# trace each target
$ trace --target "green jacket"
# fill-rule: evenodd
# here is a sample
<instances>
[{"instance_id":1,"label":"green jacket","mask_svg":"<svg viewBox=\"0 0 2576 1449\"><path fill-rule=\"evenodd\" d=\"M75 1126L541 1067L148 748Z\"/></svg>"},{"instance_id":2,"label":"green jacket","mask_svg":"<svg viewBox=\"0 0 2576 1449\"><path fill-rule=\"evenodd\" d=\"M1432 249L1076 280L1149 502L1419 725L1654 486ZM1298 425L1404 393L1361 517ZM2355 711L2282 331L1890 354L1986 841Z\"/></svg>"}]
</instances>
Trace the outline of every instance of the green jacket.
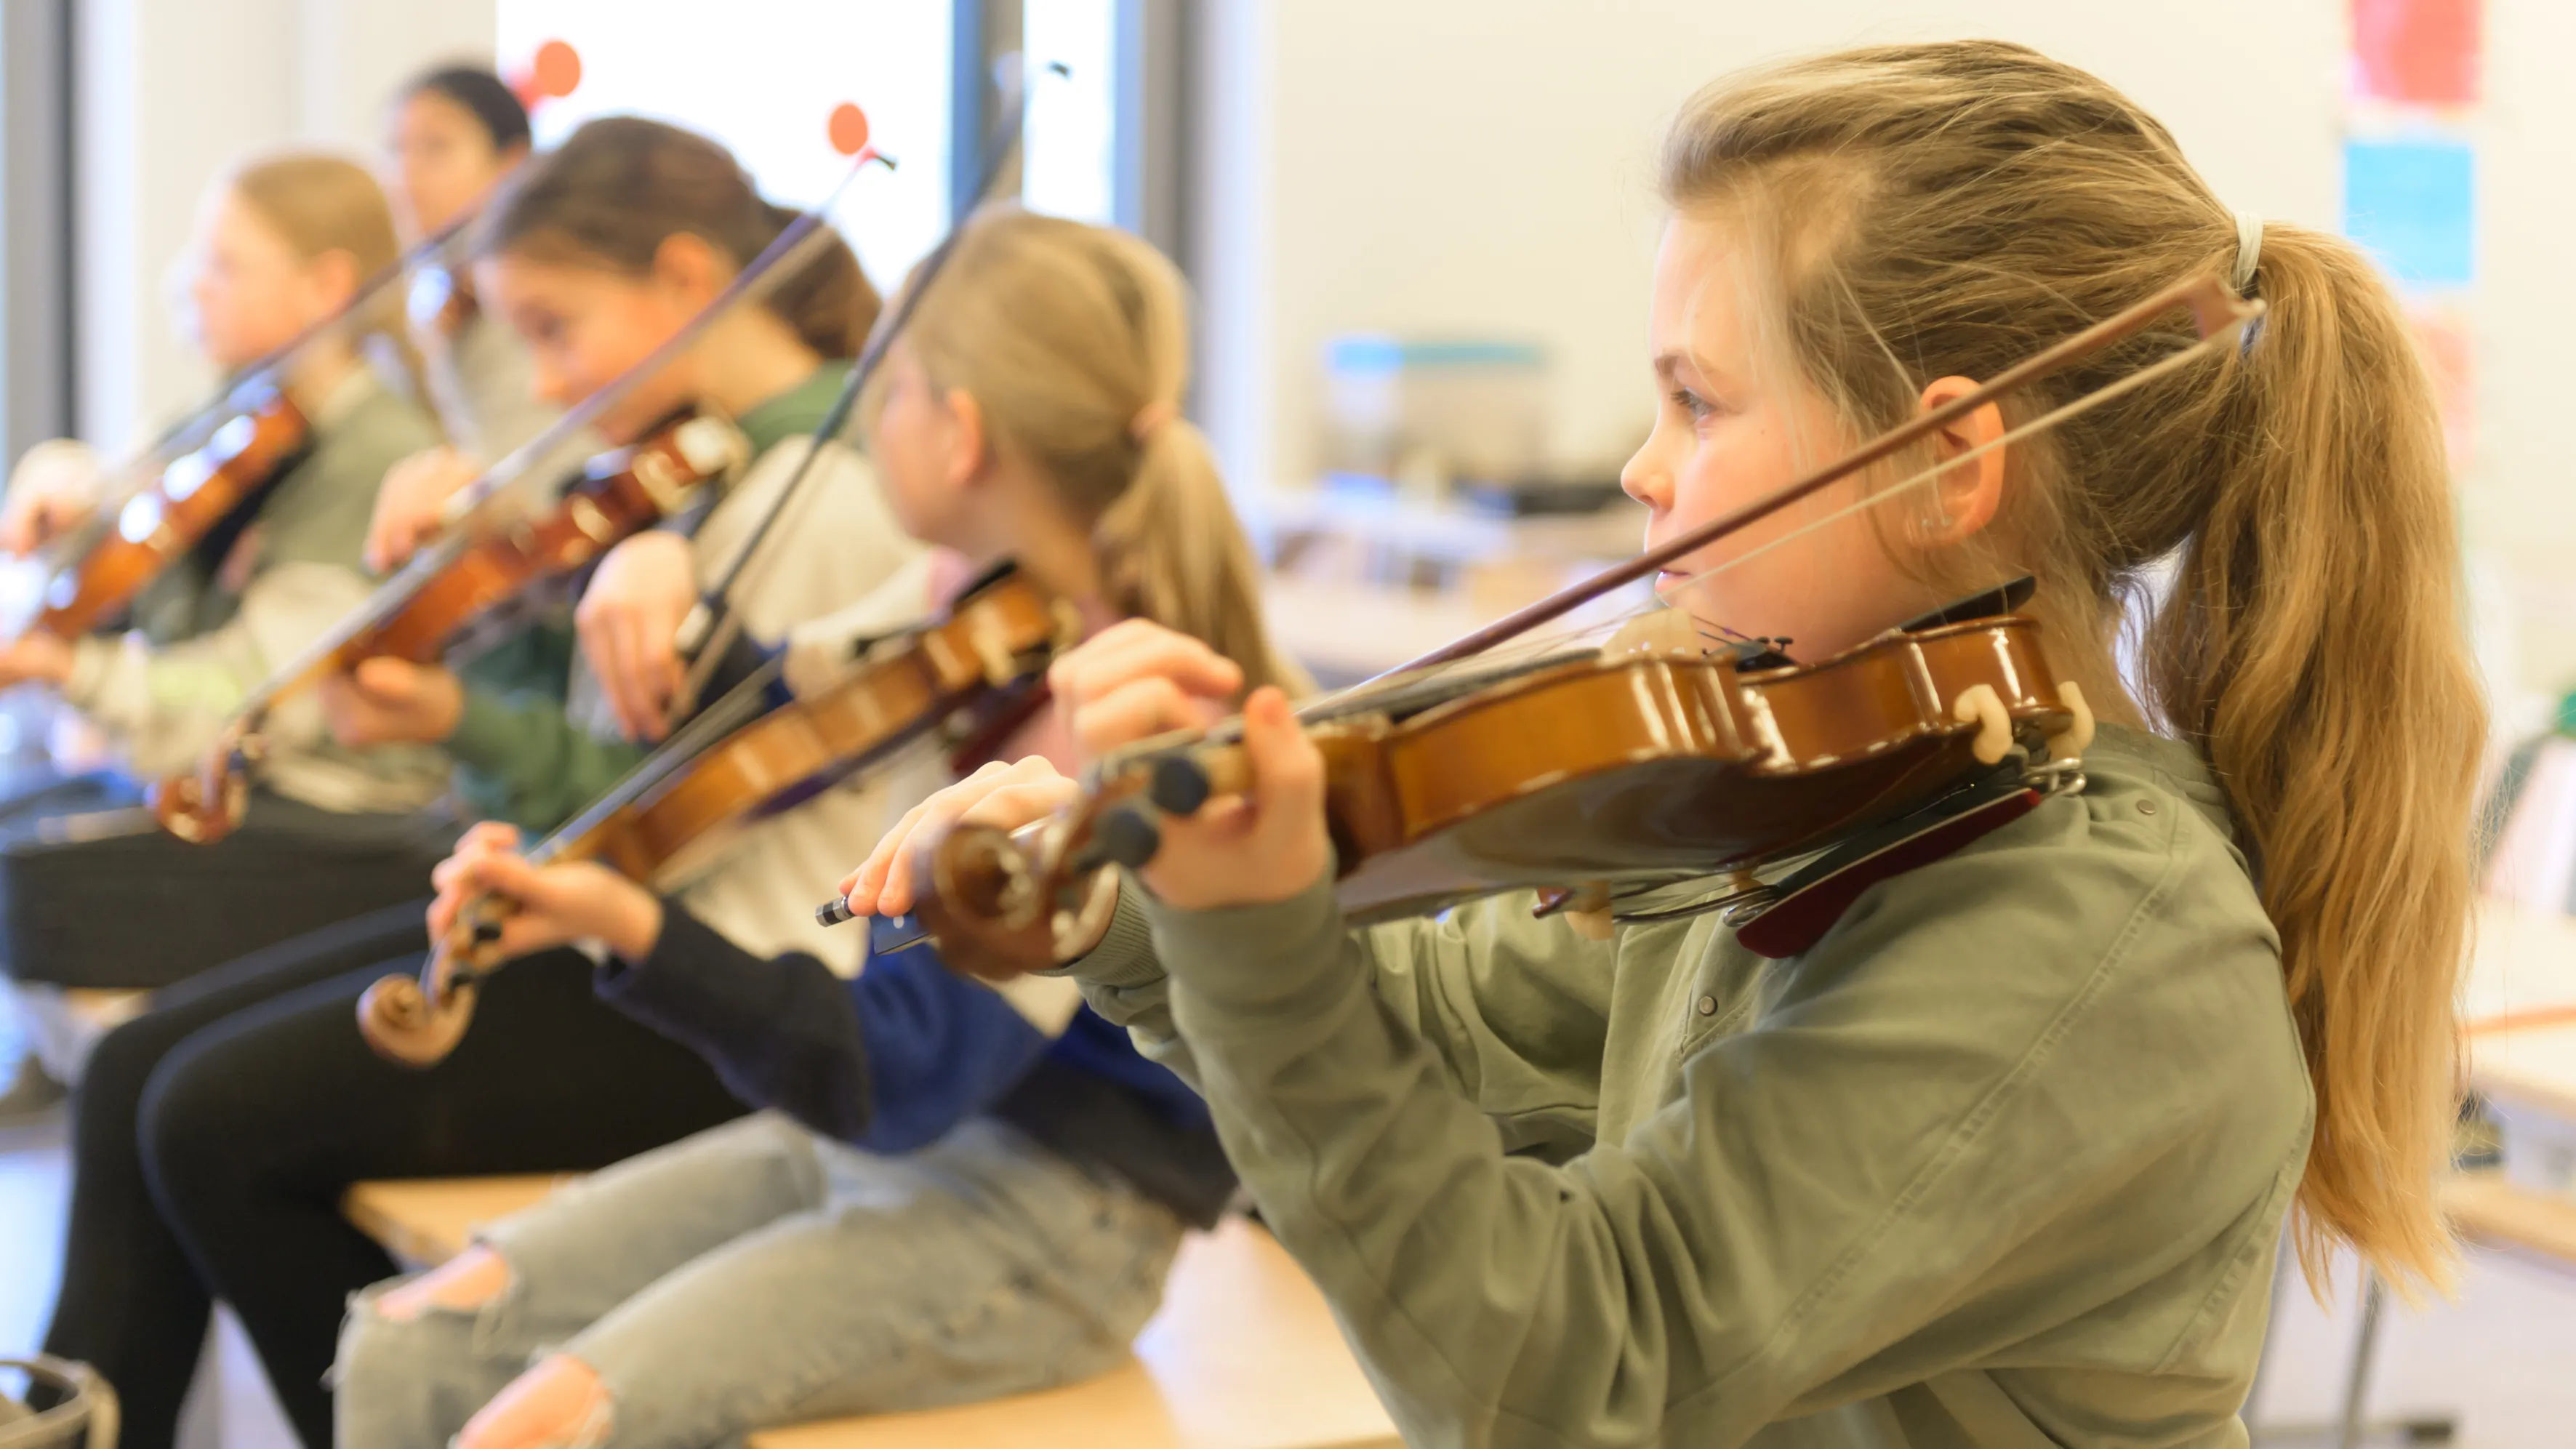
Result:
<instances>
[{"instance_id":1,"label":"green jacket","mask_svg":"<svg viewBox=\"0 0 2576 1449\"><path fill-rule=\"evenodd\" d=\"M2269 924L2230 836L2222 796L2187 748L2108 729L2086 760L2092 783L1934 864L1872 887L1805 957L1772 963L1745 952L1714 915L1625 927L1596 945L1513 897L1356 933L1346 930L1326 886L1272 907L1180 913L1129 889L1102 947L1073 968L1095 1004L1205 1091L1227 1149L1267 1221L1321 1285L1409 1442L1420 1445L1959 1446L2244 1445L2236 1414L2257 1363L2279 1230L2306 1157L2313 1111Z\"/></svg>"},{"instance_id":2,"label":"green jacket","mask_svg":"<svg viewBox=\"0 0 2576 1449\"><path fill-rule=\"evenodd\" d=\"M609 790L650 753L650 748L577 723L566 705L579 654L569 609L561 609L459 670L466 687L462 714L446 746L457 762L456 790L478 818L505 820L530 831L550 831ZM847 364L830 362L798 386L753 408L737 420L755 459L819 427L848 373Z\"/></svg>"}]
</instances>

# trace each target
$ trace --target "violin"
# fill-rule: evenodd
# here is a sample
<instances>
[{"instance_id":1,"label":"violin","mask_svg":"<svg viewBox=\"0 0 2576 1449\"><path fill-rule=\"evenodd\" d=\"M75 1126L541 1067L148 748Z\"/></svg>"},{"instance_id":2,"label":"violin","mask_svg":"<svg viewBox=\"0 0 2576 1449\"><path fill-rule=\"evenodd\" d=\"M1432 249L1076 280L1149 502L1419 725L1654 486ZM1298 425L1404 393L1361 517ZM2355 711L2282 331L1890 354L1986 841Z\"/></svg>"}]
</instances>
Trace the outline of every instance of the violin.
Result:
<instances>
[{"instance_id":1,"label":"violin","mask_svg":"<svg viewBox=\"0 0 2576 1449\"><path fill-rule=\"evenodd\" d=\"M193 550L306 454L312 426L282 385L289 366L316 344L351 327L374 297L443 252L466 224L462 218L421 242L361 284L341 306L247 368L215 401L166 430L137 461L117 469L117 477L149 476L110 512L95 517L47 553L47 575L38 610L15 630L40 629L69 640L108 625L154 579Z\"/></svg>"},{"instance_id":2,"label":"violin","mask_svg":"<svg viewBox=\"0 0 2576 1449\"><path fill-rule=\"evenodd\" d=\"M1036 683L1055 654L1082 636L1083 620L1066 601L1049 598L1023 576L1006 570L980 583L923 627L856 646L854 672L817 696L766 709L775 670L756 675L719 700L619 787L527 852L531 862L596 860L641 883L688 877L742 827L829 789L982 701L1005 698ZM418 977L389 976L367 989L359 1010L361 1031L379 1052L400 1063L425 1067L445 1058L470 1024L477 983L502 963L491 953L510 903L486 897L459 910L455 927L432 950Z\"/></svg>"},{"instance_id":3,"label":"violin","mask_svg":"<svg viewBox=\"0 0 2576 1449\"><path fill-rule=\"evenodd\" d=\"M664 420L638 444L596 457L547 518L534 524L491 529L484 515L493 500L581 429L586 428L694 344L721 316L764 297L830 243L825 214L833 199L872 164L893 162L865 143L864 117L858 117L853 163L823 207L798 215L700 311L623 374L576 405L450 500L440 535L343 622L252 691L221 728L198 769L157 782L148 795L155 817L173 836L194 843L212 843L237 828L248 802L247 772L261 754L260 730L279 701L369 657L392 655L421 662L436 658L459 631L536 582L584 566L625 537L686 510L705 486L738 471L748 461L748 445L731 423L693 409Z\"/></svg>"},{"instance_id":4,"label":"violin","mask_svg":"<svg viewBox=\"0 0 2576 1449\"><path fill-rule=\"evenodd\" d=\"M1459 901L1523 887L1545 889L1544 911L1607 911L1630 890L1731 873L1740 922L1768 890L1750 868L1805 853L1912 813L1987 771L2009 770L2024 808L2081 785L2080 755L2093 727L2079 688L2052 671L2034 619L2016 613L1895 631L1819 664L1775 664L1748 645L1710 654L1675 610L1597 652L1375 695L1307 723L1325 766L1327 827L1337 862L1336 896L1354 924L1428 913ZM1001 978L1064 963L1095 937L1115 899L1110 866L1142 867L1161 848L1155 814L1192 815L1209 799L1243 792L1250 774L1239 745L1221 736L1141 746L1101 762L1078 805L1028 834L960 826L921 857L919 920L960 970Z\"/></svg>"},{"instance_id":5,"label":"violin","mask_svg":"<svg viewBox=\"0 0 2576 1449\"><path fill-rule=\"evenodd\" d=\"M1337 900L1356 924L1422 913L1503 890L1539 888L1539 913L1568 913L1587 934L1606 935L1610 922L1719 908L1752 950L1784 956L1806 949L1868 883L1955 849L2055 795L2079 789L2094 722L2079 688L2052 670L2022 581L1898 627L1835 657L1801 665L1766 640L1706 650L1693 620L1677 609L1643 616L1602 649L1495 665L1486 651L1757 523L2073 361L2136 335L2179 307L2190 311L2199 341L2171 357L2009 430L1978 453L2034 435L2140 378L2228 346L2263 311L2209 276L2172 285L1798 480L1299 716L1322 758ZM879 951L934 937L951 967L994 980L1066 964L1095 941L1116 901L1116 867L1141 867L1161 849L1158 815L1186 816L1250 783L1237 723L1145 742L1099 762L1066 810L1013 832L966 825L915 843L916 919L880 923ZM1667 887L1714 882L1685 903L1661 906ZM1967 460L1961 457L1894 486L1911 487ZM826 922L849 913L839 901L817 912Z\"/></svg>"},{"instance_id":6,"label":"violin","mask_svg":"<svg viewBox=\"0 0 2576 1449\"><path fill-rule=\"evenodd\" d=\"M250 695L224 727L198 769L161 780L150 790L150 806L165 829L182 840L210 844L237 828L248 800L246 766L260 755L259 728L280 699L367 659L388 656L425 664L440 658L461 633L536 584L588 566L621 540L689 509L708 487L748 466L749 443L728 419L694 407L676 412L631 446L596 455L561 493L561 501L542 517L485 534L455 529L418 553L393 580Z\"/></svg>"},{"instance_id":7,"label":"violin","mask_svg":"<svg viewBox=\"0 0 2576 1449\"><path fill-rule=\"evenodd\" d=\"M111 516L94 519L72 535L41 590L41 607L27 626L73 640L108 624L149 584L302 457L310 444L311 425L270 372L263 370L236 387L225 399L226 415L195 448L171 460Z\"/></svg>"}]
</instances>

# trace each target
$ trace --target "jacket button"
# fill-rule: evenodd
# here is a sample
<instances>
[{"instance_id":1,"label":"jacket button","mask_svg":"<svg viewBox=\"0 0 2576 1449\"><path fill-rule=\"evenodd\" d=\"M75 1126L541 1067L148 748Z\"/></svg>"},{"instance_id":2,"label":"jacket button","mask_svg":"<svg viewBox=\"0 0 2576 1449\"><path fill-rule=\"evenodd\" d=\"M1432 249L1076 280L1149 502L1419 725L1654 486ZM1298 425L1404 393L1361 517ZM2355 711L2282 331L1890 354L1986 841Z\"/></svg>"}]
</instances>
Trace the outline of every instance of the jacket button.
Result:
<instances>
[{"instance_id":1,"label":"jacket button","mask_svg":"<svg viewBox=\"0 0 2576 1449\"><path fill-rule=\"evenodd\" d=\"M2158 808L2152 799L2141 798L2136 803L2137 811L2143 815L2154 815Z\"/></svg>"},{"instance_id":2,"label":"jacket button","mask_svg":"<svg viewBox=\"0 0 2576 1449\"><path fill-rule=\"evenodd\" d=\"M1698 998L1696 1005L1697 1012L1702 1016L1713 1016L1718 1008L1718 1004L1713 995L1703 995Z\"/></svg>"}]
</instances>

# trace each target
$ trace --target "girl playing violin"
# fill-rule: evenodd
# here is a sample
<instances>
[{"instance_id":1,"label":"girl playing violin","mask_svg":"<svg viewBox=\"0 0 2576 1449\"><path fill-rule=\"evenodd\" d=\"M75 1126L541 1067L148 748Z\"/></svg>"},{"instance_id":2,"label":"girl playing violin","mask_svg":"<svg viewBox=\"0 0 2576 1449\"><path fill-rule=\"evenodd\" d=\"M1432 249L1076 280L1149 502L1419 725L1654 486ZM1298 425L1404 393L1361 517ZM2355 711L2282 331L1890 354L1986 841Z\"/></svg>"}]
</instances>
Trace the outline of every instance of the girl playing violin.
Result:
<instances>
[{"instance_id":1,"label":"girl playing violin","mask_svg":"<svg viewBox=\"0 0 2576 1449\"><path fill-rule=\"evenodd\" d=\"M97 1364L124 1396L128 1444L168 1444L213 1296L236 1309L298 1434L315 1446L331 1441L326 1373L348 1295L393 1271L381 1248L340 1218L339 1196L356 1179L599 1167L734 1117L742 1110L700 1058L595 1001L586 957L561 949L519 963L484 992L480 1027L442 1068L426 1073L388 1064L359 1038L355 1002L386 969L415 969L423 943L417 903L342 922L239 961L104 1039L77 1107L72 1227L49 1350ZM518 177L479 224L477 292L530 346L542 400L563 407L616 379L701 311L794 215L762 201L730 154L706 139L656 122L596 121ZM615 781L645 750L615 734L562 611L537 609L533 623L456 671L374 659L326 691L331 723L344 742L442 744L457 760L457 789L483 816L548 828ZM697 532L693 595L729 563L796 468L878 306L848 249L835 246L760 304L727 313L672 365L599 421L611 441L634 439L688 404L710 407L748 439L749 466L714 485ZM915 558L857 453L831 443L730 598L757 638L863 599ZM710 930L769 951L796 937L822 838L882 819L862 792L836 790L744 831L686 892ZM584 596L617 589L616 570L601 568Z\"/></svg>"},{"instance_id":2,"label":"girl playing violin","mask_svg":"<svg viewBox=\"0 0 2576 1449\"><path fill-rule=\"evenodd\" d=\"M415 273L408 290L412 327L424 359L424 380L452 442L405 460L388 474L379 492L364 554L370 568L388 573L439 527L442 506L492 464L542 432L560 412L535 393L527 348L506 322L480 305L465 257L470 235L460 233ZM404 87L389 107L385 157L396 214L411 245L469 219L532 154L530 116L508 86L486 68L447 65L421 74ZM604 446L586 432L530 470L507 499L526 514L540 513L552 500L544 491Z\"/></svg>"},{"instance_id":3,"label":"girl playing violin","mask_svg":"<svg viewBox=\"0 0 2576 1449\"><path fill-rule=\"evenodd\" d=\"M2084 788L1860 895L1812 947L1780 962L1757 958L1716 915L1622 923L1597 942L1520 896L1353 932L1335 907L1319 757L1273 689L1247 700L1248 794L1175 821L1076 970L1092 1003L1199 1085L1262 1216L1320 1282L1409 1441L1450 1444L2239 1444L2284 1215L2312 1274L2347 1247L2401 1285L2441 1282L2449 1250L2433 1199L2453 1106L2452 994L2463 946L2470 791L2482 729L2456 598L2453 507L2434 407L2398 309L2361 255L2336 238L2231 216L2156 122L2097 79L2018 47L1982 42L1858 49L1719 81L1684 106L1662 151L1666 225L1648 315L1658 421L1623 475L1657 541L1718 516L2177 280L2217 271L2270 305L2258 332L2010 450L1966 457L2008 426L2136 371L2151 349L2116 350L1944 430L1935 485L1838 518L1888 476L1841 485L1787 520L1688 561L1672 592L1697 619L1822 658L1996 579L2035 573L2050 653L2103 716ZM1245 682L1231 663L1168 629L1125 623L1055 665L1057 705L1091 751L1202 720ZM1039 760L965 782L906 819L851 880L861 910L913 905L910 841L960 818L1016 827L1075 791ZM2114 664L2124 626L2142 642L2134 695Z\"/></svg>"},{"instance_id":4,"label":"girl playing violin","mask_svg":"<svg viewBox=\"0 0 2576 1449\"><path fill-rule=\"evenodd\" d=\"M201 758L226 714L276 665L325 631L368 592L358 556L375 487L391 463L438 440L430 418L378 376L362 347L403 347L397 292L360 296L361 283L396 259L395 233L381 192L365 170L332 156L290 153L240 167L209 192L195 234L189 318L201 350L222 374L239 373L317 323L355 307L348 333L321 338L277 370L282 398L304 422L305 441L187 554L147 584L129 612L129 632L69 638L35 627L0 646L0 684L45 683L109 744L120 768L95 771L9 801L0 831L0 959L19 982L158 988L269 942L402 897L454 830L431 827L413 813L442 791L446 762L421 746L354 748L329 740L317 708L283 716L242 833L210 849L166 838L140 810L137 782ZM117 496L88 447L63 439L38 445L19 463L0 513L0 548L24 557L109 513L129 533L146 518Z\"/></svg>"},{"instance_id":5,"label":"girl playing violin","mask_svg":"<svg viewBox=\"0 0 2576 1449\"><path fill-rule=\"evenodd\" d=\"M1073 1381L1112 1366L1153 1310L1184 1224L1212 1222L1234 1185L1197 1098L1057 981L997 992L947 972L925 951L880 957L846 980L807 951L763 958L709 931L692 909L592 864L529 865L498 826L477 830L442 870L432 929L445 930L466 897L495 891L518 903L502 947L533 951L588 936L610 948L598 989L622 1008L704 1052L744 1098L776 1109L624 1164L492 1228L481 1243L434 1273L371 1293L352 1314L338 1369L341 1442L496 1449L552 1443L715 1445L793 1419L930 1406ZM1186 380L1186 322L1175 269L1133 236L1010 209L970 220L947 270L930 283L864 406L871 450L905 529L979 568L1008 559L1052 596L1159 622L1254 681L1290 682L1260 635L1252 563L1202 439L1174 412ZM1003 742L1002 755L1063 751L1041 713Z\"/></svg>"}]
</instances>

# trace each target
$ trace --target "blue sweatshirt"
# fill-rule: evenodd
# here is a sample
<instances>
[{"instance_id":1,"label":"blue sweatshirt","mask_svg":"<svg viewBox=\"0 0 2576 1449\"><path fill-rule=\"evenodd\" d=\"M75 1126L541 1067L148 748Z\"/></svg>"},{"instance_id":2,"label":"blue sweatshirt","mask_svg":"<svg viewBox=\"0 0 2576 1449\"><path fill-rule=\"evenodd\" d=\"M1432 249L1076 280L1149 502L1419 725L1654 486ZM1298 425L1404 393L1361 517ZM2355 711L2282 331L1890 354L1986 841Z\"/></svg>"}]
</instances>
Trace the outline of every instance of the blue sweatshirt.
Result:
<instances>
[{"instance_id":1,"label":"blue sweatshirt","mask_svg":"<svg viewBox=\"0 0 2576 1449\"><path fill-rule=\"evenodd\" d=\"M664 929L654 951L640 963L611 957L596 976L598 994L631 1016L701 1053L742 1100L783 1111L812 1130L872 1151L897 1154L928 1146L973 1116L1003 1119L1072 1162L1116 1175L1195 1225L1212 1225L1236 1186L1203 1101L1171 1071L1138 1055L1125 1032L1083 1006L1059 1034L1048 1036L990 988L948 971L928 944L873 958L855 978L843 979L806 952L755 957L666 899Z\"/></svg>"}]
</instances>

